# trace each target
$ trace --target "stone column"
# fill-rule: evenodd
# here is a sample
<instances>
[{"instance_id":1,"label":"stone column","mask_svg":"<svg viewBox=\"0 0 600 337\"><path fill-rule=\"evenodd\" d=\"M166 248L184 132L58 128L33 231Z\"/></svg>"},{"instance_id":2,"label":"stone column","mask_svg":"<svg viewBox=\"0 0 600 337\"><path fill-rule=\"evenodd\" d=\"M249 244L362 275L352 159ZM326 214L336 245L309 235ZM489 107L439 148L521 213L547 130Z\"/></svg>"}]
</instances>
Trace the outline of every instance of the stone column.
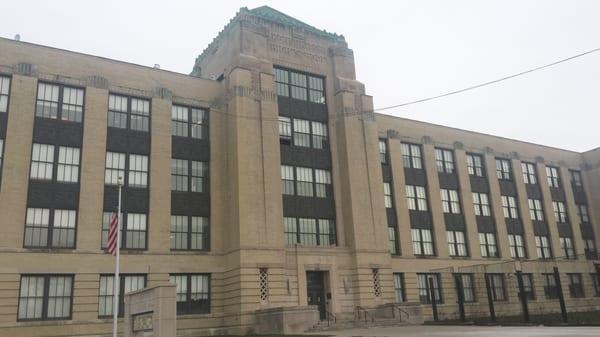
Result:
<instances>
[{"instance_id":1,"label":"stone column","mask_svg":"<svg viewBox=\"0 0 600 337\"><path fill-rule=\"evenodd\" d=\"M527 192L523 178L523 173L520 160L514 158L511 163L513 172L513 178L515 183L518 196L519 212L524 230L524 239L526 243L527 254L529 259L538 259L535 242L535 235L529 209Z\"/></svg>"},{"instance_id":2,"label":"stone column","mask_svg":"<svg viewBox=\"0 0 600 337\"><path fill-rule=\"evenodd\" d=\"M578 259L585 259L585 247L581 233L580 220L576 213L578 213L571 184L571 179L568 167L562 165L559 169L559 178L565 193L565 205L567 213L567 218L571 228L573 244L574 244L575 253Z\"/></svg>"},{"instance_id":3,"label":"stone column","mask_svg":"<svg viewBox=\"0 0 600 337\"><path fill-rule=\"evenodd\" d=\"M510 249L508 242L508 232L502 208L500 186L497 178L495 162L495 156L487 154L484 157L484 162L489 188L489 200L492 213L496 226L497 236L497 241L500 253L500 257L505 258L511 258Z\"/></svg>"},{"instance_id":4,"label":"stone column","mask_svg":"<svg viewBox=\"0 0 600 337\"><path fill-rule=\"evenodd\" d=\"M446 232L441 201L439 179L435 159L434 145L430 143L425 143L423 146L423 162L427 178L428 192L428 200L433 223L433 232L436 249L437 257L444 258L448 258L448 245L446 236Z\"/></svg>"},{"instance_id":5,"label":"stone column","mask_svg":"<svg viewBox=\"0 0 600 337\"><path fill-rule=\"evenodd\" d=\"M481 253L479 245L478 232L476 217L474 211L472 193L469 175L467 168L467 162L465 149L460 148L456 148L454 152L455 156L455 168L459 183L459 190L464 219L466 227L465 231L470 257L476 259L481 258Z\"/></svg>"},{"instance_id":6,"label":"stone column","mask_svg":"<svg viewBox=\"0 0 600 337\"><path fill-rule=\"evenodd\" d=\"M398 231L401 253L402 257L414 257L411 236L411 227L408 206L406 201L405 184L405 179L403 167L403 163L401 149L401 143L398 139L388 138L388 156L393 178L393 186L395 206L398 220Z\"/></svg>"},{"instance_id":7,"label":"stone column","mask_svg":"<svg viewBox=\"0 0 600 337\"><path fill-rule=\"evenodd\" d=\"M546 166L542 158L536 158L536 167L538 178L538 183L542 192L543 199L542 202L544 210L546 222L549 230L553 257L561 257L565 255L560 248L560 238L552 204L552 198L549 185L548 186L546 171Z\"/></svg>"}]
</instances>

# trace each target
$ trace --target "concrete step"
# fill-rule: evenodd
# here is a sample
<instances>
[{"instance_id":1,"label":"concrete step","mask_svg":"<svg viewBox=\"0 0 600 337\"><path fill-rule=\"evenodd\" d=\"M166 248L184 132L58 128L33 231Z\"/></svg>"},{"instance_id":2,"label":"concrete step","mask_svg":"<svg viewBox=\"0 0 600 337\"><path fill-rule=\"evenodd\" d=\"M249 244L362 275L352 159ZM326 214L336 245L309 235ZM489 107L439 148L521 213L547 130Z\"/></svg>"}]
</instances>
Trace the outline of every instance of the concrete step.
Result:
<instances>
[{"instance_id":1,"label":"concrete step","mask_svg":"<svg viewBox=\"0 0 600 337\"><path fill-rule=\"evenodd\" d=\"M328 331L359 328L378 327L382 327L401 326L410 325L410 323L397 320L398 319L380 319L378 320L365 322L364 320L349 320L333 322L321 321L305 332L315 332Z\"/></svg>"}]
</instances>

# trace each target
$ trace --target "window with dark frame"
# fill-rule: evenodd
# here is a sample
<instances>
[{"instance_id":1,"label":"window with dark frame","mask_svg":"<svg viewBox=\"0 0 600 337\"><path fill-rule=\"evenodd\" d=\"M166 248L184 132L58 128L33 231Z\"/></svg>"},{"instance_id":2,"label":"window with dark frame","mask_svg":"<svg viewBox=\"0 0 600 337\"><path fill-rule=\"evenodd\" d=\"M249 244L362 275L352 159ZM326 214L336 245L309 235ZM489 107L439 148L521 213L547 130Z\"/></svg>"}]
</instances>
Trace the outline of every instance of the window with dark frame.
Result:
<instances>
[{"instance_id":1,"label":"window with dark frame","mask_svg":"<svg viewBox=\"0 0 600 337\"><path fill-rule=\"evenodd\" d=\"M147 215L143 213L124 212L122 213L121 236L121 249L142 250L147 250ZM104 211L103 214L101 240L101 248L105 250L108 236L110 222L113 212Z\"/></svg>"},{"instance_id":2,"label":"window with dark frame","mask_svg":"<svg viewBox=\"0 0 600 337\"><path fill-rule=\"evenodd\" d=\"M559 188L560 186L560 182L559 171L558 167L546 166L546 170L547 178L548 183L551 188Z\"/></svg>"},{"instance_id":3,"label":"window with dark frame","mask_svg":"<svg viewBox=\"0 0 600 337\"><path fill-rule=\"evenodd\" d=\"M334 220L328 219L302 218L288 217L284 217L284 233L287 246L293 246L297 244L305 246L336 246L336 239L335 224Z\"/></svg>"},{"instance_id":4,"label":"window with dark frame","mask_svg":"<svg viewBox=\"0 0 600 337\"><path fill-rule=\"evenodd\" d=\"M177 315L194 314L207 314L211 312L211 274L170 274L170 282L176 285Z\"/></svg>"},{"instance_id":5,"label":"window with dark frame","mask_svg":"<svg viewBox=\"0 0 600 337\"><path fill-rule=\"evenodd\" d=\"M331 184L331 175L329 170L315 169L307 167L300 167L285 165L281 165L282 194L309 197L326 198L331 197L331 192L329 187Z\"/></svg>"},{"instance_id":6,"label":"window with dark frame","mask_svg":"<svg viewBox=\"0 0 600 337\"><path fill-rule=\"evenodd\" d=\"M507 159L496 158L495 163L496 161L496 168L497 178L500 180L512 180L512 174L510 161Z\"/></svg>"},{"instance_id":7,"label":"window with dark frame","mask_svg":"<svg viewBox=\"0 0 600 337\"><path fill-rule=\"evenodd\" d=\"M461 214L461 211L459 195L457 190L441 189L440 188L440 192L442 204L442 208L444 213L453 214Z\"/></svg>"},{"instance_id":8,"label":"window with dark frame","mask_svg":"<svg viewBox=\"0 0 600 337\"><path fill-rule=\"evenodd\" d=\"M0 112L4 112L4 113L8 112L8 105L10 86L11 78L6 76L0 76Z\"/></svg>"},{"instance_id":9,"label":"window with dark frame","mask_svg":"<svg viewBox=\"0 0 600 337\"><path fill-rule=\"evenodd\" d=\"M35 180L55 181L61 183L79 183L80 149L75 147L59 146L48 144L42 144L34 143L32 146L32 152L30 174L30 179Z\"/></svg>"},{"instance_id":10,"label":"window with dark frame","mask_svg":"<svg viewBox=\"0 0 600 337\"><path fill-rule=\"evenodd\" d=\"M557 299L559 296L558 291L559 291L556 283L556 279L554 274L550 273L545 273L543 274L542 274L544 281L544 294L546 299Z\"/></svg>"},{"instance_id":11,"label":"window with dark frame","mask_svg":"<svg viewBox=\"0 0 600 337\"><path fill-rule=\"evenodd\" d=\"M522 276L524 292L525 295L528 300L535 300L535 295L533 278L533 274L529 273L523 273Z\"/></svg>"},{"instance_id":12,"label":"window with dark frame","mask_svg":"<svg viewBox=\"0 0 600 337\"><path fill-rule=\"evenodd\" d=\"M571 177L571 182L573 186L582 187L583 185L583 181L581 173L581 171L575 170L569 170Z\"/></svg>"},{"instance_id":13,"label":"window with dark frame","mask_svg":"<svg viewBox=\"0 0 600 337\"><path fill-rule=\"evenodd\" d=\"M77 210L59 209L37 208L27 208L25 226L25 231L23 248L56 248L75 249L75 242L77 223Z\"/></svg>"},{"instance_id":14,"label":"window with dark frame","mask_svg":"<svg viewBox=\"0 0 600 337\"><path fill-rule=\"evenodd\" d=\"M380 163L383 164L388 164L387 144L387 143L385 139L379 139L378 146L379 144Z\"/></svg>"},{"instance_id":15,"label":"window with dark frame","mask_svg":"<svg viewBox=\"0 0 600 337\"><path fill-rule=\"evenodd\" d=\"M50 320L55 320L70 319L72 312L73 284L74 275L46 274L22 274L20 281L17 321Z\"/></svg>"},{"instance_id":16,"label":"window with dark frame","mask_svg":"<svg viewBox=\"0 0 600 337\"><path fill-rule=\"evenodd\" d=\"M544 221L544 215L541 200L537 199L528 199L528 203L530 211L530 216L532 220L537 221Z\"/></svg>"},{"instance_id":17,"label":"window with dark frame","mask_svg":"<svg viewBox=\"0 0 600 337\"><path fill-rule=\"evenodd\" d=\"M427 200L427 196L425 187L421 186L405 185L405 189L408 207L409 210L428 211Z\"/></svg>"},{"instance_id":18,"label":"window with dark frame","mask_svg":"<svg viewBox=\"0 0 600 337\"><path fill-rule=\"evenodd\" d=\"M499 253L497 248L496 237L494 233L479 233L478 236L479 236L481 255L482 257L489 258L499 257Z\"/></svg>"},{"instance_id":19,"label":"window with dark frame","mask_svg":"<svg viewBox=\"0 0 600 337\"><path fill-rule=\"evenodd\" d=\"M82 89L62 85L39 82L38 87L36 106L36 117L55 119L72 122L76 122L81 123L83 119L84 99L84 90Z\"/></svg>"},{"instance_id":20,"label":"window with dark frame","mask_svg":"<svg viewBox=\"0 0 600 337\"><path fill-rule=\"evenodd\" d=\"M466 244L465 235L463 231L446 231L449 251L449 256L454 257L467 257L467 249Z\"/></svg>"},{"instance_id":21,"label":"window with dark frame","mask_svg":"<svg viewBox=\"0 0 600 337\"><path fill-rule=\"evenodd\" d=\"M577 208L578 216L582 224L583 223L589 223L589 215L587 205L583 204L576 204Z\"/></svg>"},{"instance_id":22,"label":"window with dark frame","mask_svg":"<svg viewBox=\"0 0 600 337\"><path fill-rule=\"evenodd\" d=\"M388 224L388 237L390 254L395 255L400 255L398 238L396 227L393 226Z\"/></svg>"},{"instance_id":23,"label":"window with dark frame","mask_svg":"<svg viewBox=\"0 0 600 337\"><path fill-rule=\"evenodd\" d=\"M385 208L393 208L393 200L391 184L387 182L385 182L383 183L384 189L384 204Z\"/></svg>"},{"instance_id":24,"label":"window with dark frame","mask_svg":"<svg viewBox=\"0 0 600 337\"><path fill-rule=\"evenodd\" d=\"M324 81L322 77L315 76L286 69L274 67L276 91L278 96L289 97L300 100L308 101L314 103L325 104Z\"/></svg>"},{"instance_id":25,"label":"window with dark frame","mask_svg":"<svg viewBox=\"0 0 600 337\"><path fill-rule=\"evenodd\" d=\"M535 238L536 248L537 254L539 259L547 259L552 258L552 253L549 245L549 241L548 236L537 236L536 234Z\"/></svg>"},{"instance_id":26,"label":"window with dark frame","mask_svg":"<svg viewBox=\"0 0 600 337\"><path fill-rule=\"evenodd\" d=\"M562 223L568 223L568 218L567 216L565 203L560 201L552 201L555 219L556 221Z\"/></svg>"},{"instance_id":27,"label":"window with dark frame","mask_svg":"<svg viewBox=\"0 0 600 337\"><path fill-rule=\"evenodd\" d=\"M476 302L475 289L474 287L473 274L470 274L462 273L460 274L456 274L460 279L461 284L463 292L463 298L464 302L468 303L472 303Z\"/></svg>"},{"instance_id":28,"label":"window with dark frame","mask_svg":"<svg viewBox=\"0 0 600 337\"><path fill-rule=\"evenodd\" d=\"M523 236L519 234L508 234L509 247L510 249L511 257L514 258L519 259L528 257L526 255L524 243Z\"/></svg>"},{"instance_id":29,"label":"window with dark frame","mask_svg":"<svg viewBox=\"0 0 600 337\"><path fill-rule=\"evenodd\" d=\"M596 248L595 241L592 239L583 239L584 245L584 251L587 259L595 260L598 259L598 254Z\"/></svg>"},{"instance_id":30,"label":"window with dark frame","mask_svg":"<svg viewBox=\"0 0 600 337\"><path fill-rule=\"evenodd\" d=\"M481 177L485 177L485 173L483 165L483 158L481 155L471 154L467 154L467 167L469 175L471 175Z\"/></svg>"},{"instance_id":31,"label":"window with dark frame","mask_svg":"<svg viewBox=\"0 0 600 337\"><path fill-rule=\"evenodd\" d=\"M574 250L573 242L571 237L560 237L559 239L562 252L564 254L563 257L567 259L576 259L575 248Z\"/></svg>"},{"instance_id":32,"label":"window with dark frame","mask_svg":"<svg viewBox=\"0 0 600 337\"><path fill-rule=\"evenodd\" d=\"M421 146L416 144L405 143L401 143L401 149L403 161L403 166L406 168L423 169L423 166L421 150Z\"/></svg>"},{"instance_id":33,"label":"window with dark frame","mask_svg":"<svg viewBox=\"0 0 600 337\"><path fill-rule=\"evenodd\" d=\"M171 190L181 192L196 192L203 193L207 191L208 181L208 162L172 158L171 163Z\"/></svg>"},{"instance_id":34,"label":"window with dark frame","mask_svg":"<svg viewBox=\"0 0 600 337\"><path fill-rule=\"evenodd\" d=\"M433 293L435 301L439 304L443 303L443 300L441 286L441 275L437 273L417 273L417 280L419 299L421 304L431 304L431 296L429 284L429 278L433 279Z\"/></svg>"},{"instance_id":35,"label":"window with dark frame","mask_svg":"<svg viewBox=\"0 0 600 337\"><path fill-rule=\"evenodd\" d=\"M406 302L405 287L404 273L393 273L394 281L394 290L396 303L399 303Z\"/></svg>"},{"instance_id":36,"label":"window with dark frame","mask_svg":"<svg viewBox=\"0 0 600 337\"><path fill-rule=\"evenodd\" d=\"M509 196L501 195L501 201L503 213L505 218L512 219L518 219L519 215L516 198L512 196Z\"/></svg>"},{"instance_id":37,"label":"window with dark frame","mask_svg":"<svg viewBox=\"0 0 600 337\"><path fill-rule=\"evenodd\" d=\"M598 273L594 274L590 274L590 275L592 282L592 287L594 291L594 296L596 297L600 297L600 274L596 274Z\"/></svg>"},{"instance_id":38,"label":"window with dark frame","mask_svg":"<svg viewBox=\"0 0 600 337\"><path fill-rule=\"evenodd\" d=\"M445 173L450 174L454 173L455 168L454 164L454 160L453 153L451 150L436 148L435 151L436 166L439 173Z\"/></svg>"},{"instance_id":39,"label":"window with dark frame","mask_svg":"<svg viewBox=\"0 0 600 337\"><path fill-rule=\"evenodd\" d=\"M207 217L178 215L171 215L170 250L192 250L205 251L209 250L210 243L209 230L209 221Z\"/></svg>"},{"instance_id":40,"label":"window with dark frame","mask_svg":"<svg viewBox=\"0 0 600 337\"><path fill-rule=\"evenodd\" d=\"M113 313L114 283L114 275L110 274L108 275L100 275L99 284L98 307L98 317L111 317ZM119 295L118 316L123 318L124 310L124 295L131 292L145 288L147 281L147 276L144 274L119 274Z\"/></svg>"},{"instance_id":41,"label":"window with dark frame","mask_svg":"<svg viewBox=\"0 0 600 337\"><path fill-rule=\"evenodd\" d=\"M204 109L172 104L172 136L174 136L198 139L208 139L208 112Z\"/></svg>"},{"instance_id":42,"label":"window with dark frame","mask_svg":"<svg viewBox=\"0 0 600 337\"><path fill-rule=\"evenodd\" d=\"M128 154L116 152L106 152L105 177L105 185L111 185L116 186L118 183L118 178L122 177L124 186L140 188L148 188L148 173L149 169L148 160L148 156L136 154Z\"/></svg>"},{"instance_id":43,"label":"window with dark frame","mask_svg":"<svg viewBox=\"0 0 600 337\"><path fill-rule=\"evenodd\" d=\"M570 297L573 298L581 298L585 297L583 285L582 280L582 274L578 273L568 273L567 275L569 279L569 289Z\"/></svg>"},{"instance_id":44,"label":"window with dark frame","mask_svg":"<svg viewBox=\"0 0 600 337\"><path fill-rule=\"evenodd\" d=\"M435 255L434 248L432 231L429 229L416 229L412 228L411 231L411 237L413 248L413 252L415 256L431 256Z\"/></svg>"},{"instance_id":45,"label":"window with dark frame","mask_svg":"<svg viewBox=\"0 0 600 337\"><path fill-rule=\"evenodd\" d=\"M530 184L534 185L537 184L537 176L536 171L535 164L526 162L522 162L521 164L522 168L524 183L526 184Z\"/></svg>"},{"instance_id":46,"label":"window with dark frame","mask_svg":"<svg viewBox=\"0 0 600 337\"><path fill-rule=\"evenodd\" d=\"M3 164L2 166L3 162L4 139L0 139L0 182L1 180L2 170Z\"/></svg>"},{"instance_id":47,"label":"window with dark frame","mask_svg":"<svg viewBox=\"0 0 600 337\"><path fill-rule=\"evenodd\" d=\"M506 301L506 293L504 279L504 274L495 274L487 273L486 276L488 280L491 292L492 298L495 301Z\"/></svg>"},{"instance_id":48,"label":"window with dark frame","mask_svg":"<svg viewBox=\"0 0 600 337\"><path fill-rule=\"evenodd\" d=\"M283 116L279 116L279 122L280 144L285 145L290 145L318 149L328 149L329 144L327 124L320 122L287 117Z\"/></svg>"},{"instance_id":49,"label":"window with dark frame","mask_svg":"<svg viewBox=\"0 0 600 337\"><path fill-rule=\"evenodd\" d=\"M473 202L475 214L477 216L491 216L491 212L490 207L488 195L487 193L481 193L473 192L472 194L473 198Z\"/></svg>"},{"instance_id":50,"label":"window with dark frame","mask_svg":"<svg viewBox=\"0 0 600 337\"><path fill-rule=\"evenodd\" d=\"M108 127L126 129L135 131L148 132L150 123L150 101L146 99L130 97L116 94L109 94L108 117Z\"/></svg>"}]
</instances>

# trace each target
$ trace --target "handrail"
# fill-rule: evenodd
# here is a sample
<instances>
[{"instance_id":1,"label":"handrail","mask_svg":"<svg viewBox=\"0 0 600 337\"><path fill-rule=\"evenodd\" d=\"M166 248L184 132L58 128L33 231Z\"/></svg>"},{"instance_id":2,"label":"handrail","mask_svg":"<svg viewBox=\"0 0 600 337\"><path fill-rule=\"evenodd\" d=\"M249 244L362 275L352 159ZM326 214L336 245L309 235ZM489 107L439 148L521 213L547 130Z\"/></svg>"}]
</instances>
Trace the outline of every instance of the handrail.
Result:
<instances>
[{"instance_id":1,"label":"handrail","mask_svg":"<svg viewBox=\"0 0 600 337\"><path fill-rule=\"evenodd\" d=\"M361 313L363 313L365 323L368 323L368 318L370 318L371 322L374 322L374 318L368 311L368 310L361 306L356 306L356 314L358 319L361 319Z\"/></svg>"},{"instance_id":2,"label":"handrail","mask_svg":"<svg viewBox=\"0 0 600 337\"><path fill-rule=\"evenodd\" d=\"M336 315L331 312L327 310L325 310L327 319L327 325L330 326L330 320L333 319L333 323L335 323L337 322L337 318Z\"/></svg>"},{"instance_id":3,"label":"handrail","mask_svg":"<svg viewBox=\"0 0 600 337\"><path fill-rule=\"evenodd\" d=\"M410 315L406 310L402 309L400 305L396 303L392 303L392 313L394 318L396 318L396 308L398 311L398 318L402 323L402 314L403 312L406 316L406 320L410 319Z\"/></svg>"}]
</instances>

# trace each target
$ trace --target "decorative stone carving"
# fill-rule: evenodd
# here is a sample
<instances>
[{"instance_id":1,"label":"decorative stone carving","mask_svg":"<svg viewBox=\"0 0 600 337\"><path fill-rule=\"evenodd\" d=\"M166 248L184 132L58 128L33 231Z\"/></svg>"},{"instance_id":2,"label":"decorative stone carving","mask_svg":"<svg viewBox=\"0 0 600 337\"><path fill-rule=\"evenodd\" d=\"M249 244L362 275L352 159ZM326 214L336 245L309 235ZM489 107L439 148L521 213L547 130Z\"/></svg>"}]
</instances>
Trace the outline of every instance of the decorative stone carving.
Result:
<instances>
[{"instance_id":1,"label":"decorative stone carving","mask_svg":"<svg viewBox=\"0 0 600 337\"><path fill-rule=\"evenodd\" d=\"M433 142L432 138L428 136L423 136L421 140L422 143L425 144L432 144Z\"/></svg>"},{"instance_id":2,"label":"decorative stone carving","mask_svg":"<svg viewBox=\"0 0 600 337\"><path fill-rule=\"evenodd\" d=\"M161 87L155 89L155 96L166 100L172 100L172 93L169 89Z\"/></svg>"},{"instance_id":3,"label":"decorative stone carving","mask_svg":"<svg viewBox=\"0 0 600 337\"><path fill-rule=\"evenodd\" d=\"M486 154L493 155L495 154L495 151L490 147L484 147L483 150Z\"/></svg>"},{"instance_id":4,"label":"decorative stone carving","mask_svg":"<svg viewBox=\"0 0 600 337\"><path fill-rule=\"evenodd\" d=\"M387 137L393 139L399 139L400 137L400 135L398 131L397 130L389 129L387 131Z\"/></svg>"},{"instance_id":5,"label":"decorative stone carving","mask_svg":"<svg viewBox=\"0 0 600 337\"><path fill-rule=\"evenodd\" d=\"M109 83L107 79L101 76L97 75L92 75L87 78L87 85L96 88L108 90L109 86Z\"/></svg>"},{"instance_id":6,"label":"decorative stone carving","mask_svg":"<svg viewBox=\"0 0 600 337\"><path fill-rule=\"evenodd\" d=\"M464 144L462 142L456 141L453 144L454 148L456 149L460 149L460 150L464 149Z\"/></svg>"},{"instance_id":7,"label":"decorative stone carving","mask_svg":"<svg viewBox=\"0 0 600 337\"><path fill-rule=\"evenodd\" d=\"M520 156L518 152L511 152L510 154L511 158L519 160L520 158Z\"/></svg>"},{"instance_id":8,"label":"decorative stone carving","mask_svg":"<svg viewBox=\"0 0 600 337\"><path fill-rule=\"evenodd\" d=\"M544 157L540 156L537 156L533 159L538 163L544 163L545 160Z\"/></svg>"},{"instance_id":9,"label":"decorative stone carving","mask_svg":"<svg viewBox=\"0 0 600 337\"><path fill-rule=\"evenodd\" d=\"M15 73L23 75L29 76L33 75L34 71L34 65L30 63L27 63L21 62L16 65L15 65L14 69Z\"/></svg>"}]
</instances>

